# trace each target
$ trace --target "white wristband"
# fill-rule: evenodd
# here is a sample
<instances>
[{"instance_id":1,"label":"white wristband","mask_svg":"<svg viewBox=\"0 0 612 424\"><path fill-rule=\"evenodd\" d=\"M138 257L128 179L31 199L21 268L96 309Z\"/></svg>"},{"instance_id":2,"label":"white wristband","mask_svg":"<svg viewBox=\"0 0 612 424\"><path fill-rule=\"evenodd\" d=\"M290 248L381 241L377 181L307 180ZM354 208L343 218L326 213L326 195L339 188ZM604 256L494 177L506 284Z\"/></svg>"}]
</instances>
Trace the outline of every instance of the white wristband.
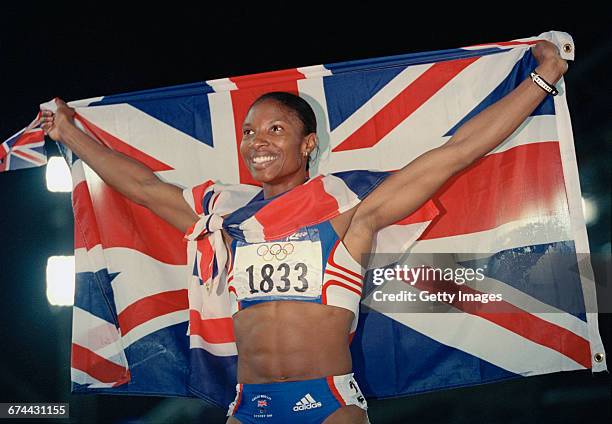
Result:
<instances>
[{"instance_id":1,"label":"white wristband","mask_svg":"<svg viewBox=\"0 0 612 424\"><path fill-rule=\"evenodd\" d=\"M547 93L553 95L551 96L555 96L558 94L558 90L552 85L547 82L538 74L534 71L530 73L530 76L533 82L541 88Z\"/></svg>"}]
</instances>

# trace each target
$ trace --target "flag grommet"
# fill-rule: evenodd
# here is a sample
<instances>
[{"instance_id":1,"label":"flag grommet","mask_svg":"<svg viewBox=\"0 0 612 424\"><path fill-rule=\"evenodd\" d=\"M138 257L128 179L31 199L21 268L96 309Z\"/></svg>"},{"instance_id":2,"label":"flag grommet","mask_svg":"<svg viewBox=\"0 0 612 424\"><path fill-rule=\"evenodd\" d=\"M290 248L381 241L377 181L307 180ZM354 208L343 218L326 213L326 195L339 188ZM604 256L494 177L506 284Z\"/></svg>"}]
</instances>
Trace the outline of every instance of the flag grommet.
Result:
<instances>
[{"instance_id":1,"label":"flag grommet","mask_svg":"<svg viewBox=\"0 0 612 424\"><path fill-rule=\"evenodd\" d=\"M594 354L594 361L598 363L599 363L603 362L604 358L604 354L599 352Z\"/></svg>"},{"instance_id":2,"label":"flag grommet","mask_svg":"<svg viewBox=\"0 0 612 424\"><path fill-rule=\"evenodd\" d=\"M573 47L571 43L566 43L563 45L563 49L564 53L571 53L573 49Z\"/></svg>"}]
</instances>

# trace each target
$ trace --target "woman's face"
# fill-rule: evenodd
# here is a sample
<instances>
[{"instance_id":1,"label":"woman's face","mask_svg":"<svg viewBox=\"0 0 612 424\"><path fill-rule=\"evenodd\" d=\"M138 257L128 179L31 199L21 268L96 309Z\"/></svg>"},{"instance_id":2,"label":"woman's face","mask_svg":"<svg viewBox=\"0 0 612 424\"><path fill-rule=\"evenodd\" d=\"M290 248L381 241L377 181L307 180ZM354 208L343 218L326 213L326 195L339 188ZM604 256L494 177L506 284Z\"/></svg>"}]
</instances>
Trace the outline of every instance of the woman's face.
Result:
<instances>
[{"instance_id":1,"label":"woman's face","mask_svg":"<svg viewBox=\"0 0 612 424\"><path fill-rule=\"evenodd\" d=\"M240 147L241 155L255 181L268 183L283 177L294 174L304 167L308 157L302 154L306 149L306 139L303 135L303 125L296 115L289 109L273 99L268 99L259 103L250 109L244 120L242 128L242 141Z\"/></svg>"}]
</instances>

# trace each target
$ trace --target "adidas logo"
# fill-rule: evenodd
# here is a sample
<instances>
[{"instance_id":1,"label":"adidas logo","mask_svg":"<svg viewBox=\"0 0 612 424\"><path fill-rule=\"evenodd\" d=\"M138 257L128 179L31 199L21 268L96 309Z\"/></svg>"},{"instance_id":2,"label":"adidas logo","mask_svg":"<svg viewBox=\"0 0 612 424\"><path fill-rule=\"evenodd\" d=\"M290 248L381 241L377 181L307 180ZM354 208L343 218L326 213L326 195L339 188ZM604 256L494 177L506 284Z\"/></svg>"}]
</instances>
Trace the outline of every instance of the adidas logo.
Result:
<instances>
[{"instance_id":1,"label":"adidas logo","mask_svg":"<svg viewBox=\"0 0 612 424\"><path fill-rule=\"evenodd\" d=\"M293 411L301 411L322 407L322 403L316 401L308 392L301 400L297 402L293 408Z\"/></svg>"}]
</instances>

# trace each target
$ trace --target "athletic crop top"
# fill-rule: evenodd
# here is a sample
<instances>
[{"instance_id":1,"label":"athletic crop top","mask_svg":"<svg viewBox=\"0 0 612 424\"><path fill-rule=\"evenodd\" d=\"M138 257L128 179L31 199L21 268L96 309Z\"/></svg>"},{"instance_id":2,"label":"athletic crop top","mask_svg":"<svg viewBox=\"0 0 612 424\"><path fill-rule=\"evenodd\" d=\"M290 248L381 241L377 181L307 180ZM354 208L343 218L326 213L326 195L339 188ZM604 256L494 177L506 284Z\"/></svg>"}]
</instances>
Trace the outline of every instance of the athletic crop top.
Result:
<instances>
[{"instance_id":1,"label":"athletic crop top","mask_svg":"<svg viewBox=\"0 0 612 424\"><path fill-rule=\"evenodd\" d=\"M282 239L258 243L251 243L234 240L231 245L231 252L227 279L232 315L241 310L258 303L283 300L291 300L317 303L345 308L353 312L354 316L350 332L354 332L357 326L362 289L361 265L352 258L328 220L315 225L303 227L290 236Z\"/></svg>"}]
</instances>

